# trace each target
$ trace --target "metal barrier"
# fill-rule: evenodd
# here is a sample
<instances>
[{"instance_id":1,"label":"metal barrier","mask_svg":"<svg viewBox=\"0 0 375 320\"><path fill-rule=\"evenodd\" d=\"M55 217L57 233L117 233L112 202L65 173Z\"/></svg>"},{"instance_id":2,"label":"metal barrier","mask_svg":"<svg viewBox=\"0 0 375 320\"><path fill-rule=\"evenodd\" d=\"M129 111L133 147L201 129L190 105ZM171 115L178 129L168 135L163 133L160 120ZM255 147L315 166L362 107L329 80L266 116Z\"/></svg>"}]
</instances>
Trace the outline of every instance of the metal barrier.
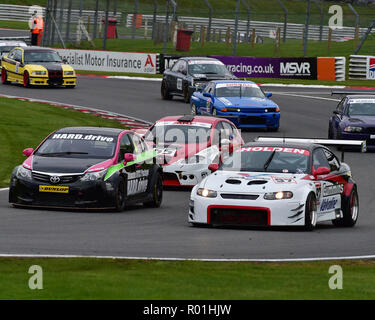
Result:
<instances>
[{"instance_id":1,"label":"metal barrier","mask_svg":"<svg viewBox=\"0 0 375 320\"><path fill-rule=\"evenodd\" d=\"M369 56L359 55L350 55L349 62L349 79L366 79L367 63L367 57Z\"/></svg>"},{"instance_id":2,"label":"metal barrier","mask_svg":"<svg viewBox=\"0 0 375 320\"><path fill-rule=\"evenodd\" d=\"M17 21L22 21L26 22L30 20L31 14L29 11L31 7L29 6L10 5L6 4L0 4L0 20ZM82 17L84 17L91 23L89 24L94 24L95 10L82 10ZM71 10L71 23L78 23L78 19L80 15L79 10ZM119 11L115 16L113 12L109 12L109 18L115 18L120 20L122 15ZM67 23L67 14L68 10L63 8L63 23ZM98 15L104 17L106 12L100 10ZM45 11L46 11L44 7L42 7L43 16L45 16Z\"/></svg>"},{"instance_id":3,"label":"metal barrier","mask_svg":"<svg viewBox=\"0 0 375 320\"><path fill-rule=\"evenodd\" d=\"M255 29L257 36L268 37L270 36L270 32L274 32L279 27L282 31L284 27L284 23L261 21L250 21L250 29ZM322 31L320 25L309 25L308 40L320 40L320 34L322 40L328 40L329 28L328 26L323 26ZM194 29L194 26L204 26L208 27L209 23L209 18L179 16L177 20L181 23L184 23L187 28ZM232 19L223 19L213 18L211 22L211 30L216 30L216 35L220 29L220 31L225 33L228 27L234 30L235 21ZM343 27L333 31L331 40L335 41L344 40L353 37L356 28L350 27ZM288 23L288 27L286 31L286 38L293 39L301 39L303 35L304 25L302 24L298 24ZM246 35L248 28L248 20L239 20L238 25L238 31ZM153 15L142 15L142 21L143 27L146 22L152 25ZM131 28L133 14L127 14L126 26ZM156 18L156 23L165 23L165 16L157 15ZM359 28L359 37L362 37L366 32L368 28ZM375 30L371 33L375 34Z\"/></svg>"}]
</instances>

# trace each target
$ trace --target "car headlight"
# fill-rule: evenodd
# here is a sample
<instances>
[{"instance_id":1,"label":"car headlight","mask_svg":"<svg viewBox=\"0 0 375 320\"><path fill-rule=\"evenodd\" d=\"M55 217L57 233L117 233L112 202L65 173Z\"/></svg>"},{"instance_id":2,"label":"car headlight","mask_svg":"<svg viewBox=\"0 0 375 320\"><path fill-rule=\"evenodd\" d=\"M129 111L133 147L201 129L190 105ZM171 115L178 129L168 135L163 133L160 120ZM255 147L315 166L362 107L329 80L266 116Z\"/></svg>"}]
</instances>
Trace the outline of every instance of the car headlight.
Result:
<instances>
[{"instance_id":1,"label":"car headlight","mask_svg":"<svg viewBox=\"0 0 375 320\"><path fill-rule=\"evenodd\" d=\"M198 188L197 193L197 195L204 197L214 198L217 197L217 192L215 191L204 188Z\"/></svg>"},{"instance_id":2,"label":"car headlight","mask_svg":"<svg viewBox=\"0 0 375 320\"><path fill-rule=\"evenodd\" d=\"M26 167L20 166L19 165L17 172L16 171L16 176L17 178L31 180L32 178L31 170L24 168Z\"/></svg>"},{"instance_id":3,"label":"car headlight","mask_svg":"<svg viewBox=\"0 0 375 320\"><path fill-rule=\"evenodd\" d=\"M32 71L32 73L30 74L35 75L46 75L46 71Z\"/></svg>"},{"instance_id":4,"label":"car headlight","mask_svg":"<svg viewBox=\"0 0 375 320\"><path fill-rule=\"evenodd\" d=\"M354 126L349 126L345 127L344 131L347 132L360 132L364 129L362 127Z\"/></svg>"},{"instance_id":5,"label":"car headlight","mask_svg":"<svg viewBox=\"0 0 375 320\"><path fill-rule=\"evenodd\" d=\"M76 73L73 71L64 71L64 75L73 75Z\"/></svg>"},{"instance_id":6,"label":"car headlight","mask_svg":"<svg viewBox=\"0 0 375 320\"><path fill-rule=\"evenodd\" d=\"M293 197L293 193L290 191L280 191L276 192L266 193L264 195L264 199L269 200L276 200L289 199Z\"/></svg>"},{"instance_id":7,"label":"car headlight","mask_svg":"<svg viewBox=\"0 0 375 320\"><path fill-rule=\"evenodd\" d=\"M107 171L107 169L104 170L95 172L91 172L87 173L81 177L81 181L95 181L103 179Z\"/></svg>"}]
</instances>

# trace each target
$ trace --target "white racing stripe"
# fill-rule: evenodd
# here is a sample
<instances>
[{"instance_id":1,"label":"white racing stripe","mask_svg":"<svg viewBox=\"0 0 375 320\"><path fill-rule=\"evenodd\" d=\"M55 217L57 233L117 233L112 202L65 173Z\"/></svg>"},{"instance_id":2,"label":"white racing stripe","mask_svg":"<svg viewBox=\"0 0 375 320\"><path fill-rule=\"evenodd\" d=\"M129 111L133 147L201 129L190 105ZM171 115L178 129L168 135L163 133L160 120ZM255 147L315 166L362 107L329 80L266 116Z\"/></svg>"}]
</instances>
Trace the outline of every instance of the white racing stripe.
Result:
<instances>
[{"instance_id":1,"label":"white racing stripe","mask_svg":"<svg viewBox=\"0 0 375 320\"><path fill-rule=\"evenodd\" d=\"M0 258L82 258L105 259L112 259L135 260L149 260L172 261L191 261L214 262L308 262L321 261L344 260L364 260L375 259L375 255L351 256L319 257L303 258L299 258L259 259L212 259L206 258L202 259L196 258L174 258L152 257L140 257L118 256L93 256L89 255L49 254L0 254Z\"/></svg>"}]
</instances>

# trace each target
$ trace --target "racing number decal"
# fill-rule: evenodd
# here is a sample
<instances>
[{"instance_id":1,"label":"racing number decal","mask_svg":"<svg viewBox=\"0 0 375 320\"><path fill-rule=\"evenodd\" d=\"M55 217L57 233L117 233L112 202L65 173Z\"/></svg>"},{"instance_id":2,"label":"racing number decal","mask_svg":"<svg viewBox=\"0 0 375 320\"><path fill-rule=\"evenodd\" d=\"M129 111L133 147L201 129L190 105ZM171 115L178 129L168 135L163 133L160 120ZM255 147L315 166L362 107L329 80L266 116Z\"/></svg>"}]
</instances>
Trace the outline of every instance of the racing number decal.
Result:
<instances>
[{"instance_id":1,"label":"racing number decal","mask_svg":"<svg viewBox=\"0 0 375 320\"><path fill-rule=\"evenodd\" d=\"M177 90L182 90L182 79L178 78L177 81Z\"/></svg>"}]
</instances>

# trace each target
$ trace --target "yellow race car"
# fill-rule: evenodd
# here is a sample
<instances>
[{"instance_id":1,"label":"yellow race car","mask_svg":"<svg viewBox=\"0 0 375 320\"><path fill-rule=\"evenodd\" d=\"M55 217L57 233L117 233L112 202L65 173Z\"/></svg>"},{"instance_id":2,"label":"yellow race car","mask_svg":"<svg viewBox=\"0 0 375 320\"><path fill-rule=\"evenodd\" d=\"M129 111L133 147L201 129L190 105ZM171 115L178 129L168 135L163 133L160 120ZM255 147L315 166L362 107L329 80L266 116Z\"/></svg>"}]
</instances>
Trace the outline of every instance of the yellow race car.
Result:
<instances>
[{"instance_id":1,"label":"yellow race car","mask_svg":"<svg viewBox=\"0 0 375 320\"><path fill-rule=\"evenodd\" d=\"M76 84L76 75L74 69L63 61L59 55L55 50L49 48L35 47L17 47L10 51L8 55L2 57L1 62L2 68L1 77L1 81L4 85L13 82L22 83L24 87L35 86L41 86L45 85L49 86L60 85L70 88L74 88Z\"/></svg>"}]
</instances>

